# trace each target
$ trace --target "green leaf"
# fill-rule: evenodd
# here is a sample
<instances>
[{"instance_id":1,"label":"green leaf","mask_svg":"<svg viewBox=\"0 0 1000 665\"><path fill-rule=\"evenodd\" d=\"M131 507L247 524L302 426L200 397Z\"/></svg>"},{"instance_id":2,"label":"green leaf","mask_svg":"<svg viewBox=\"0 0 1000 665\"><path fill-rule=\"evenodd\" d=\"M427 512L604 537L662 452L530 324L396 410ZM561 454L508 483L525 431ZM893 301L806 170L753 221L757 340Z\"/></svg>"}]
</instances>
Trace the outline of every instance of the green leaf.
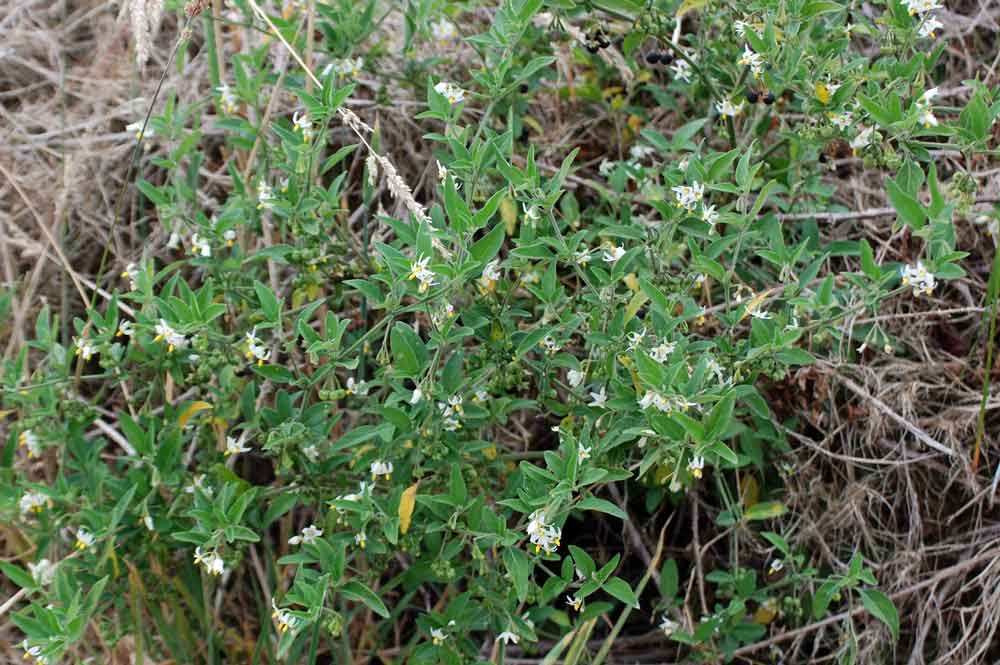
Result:
<instances>
[{"instance_id":1,"label":"green leaf","mask_svg":"<svg viewBox=\"0 0 1000 665\"><path fill-rule=\"evenodd\" d=\"M397 322L390 333L390 342L395 368L400 375L408 377L418 377L422 372L427 360L427 349L416 333L407 323Z\"/></svg>"},{"instance_id":2,"label":"green leaf","mask_svg":"<svg viewBox=\"0 0 1000 665\"><path fill-rule=\"evenodd\" d=\"M470 247L470 254L472 258L479 262L484 263L488 262L496 256L502 245L505 235L505 224L501 222L495 225L493 229Z\"/></svg>"},{"instance_id":3,"label":"green leaf","mask_svg":"<svg viewBox=\"0 0 1000 665\"><path fill-rule=\"evenodd\" d=\"M637 597L627 582L618 577L613 577L602 585L602 588L611 595L634 609L639 609L639 602Z\"/></svg>"},{"instance_id":4,"label":"green leaf","mask_svg":"<svg viewBox=\"0 0 1000 665\"><path fill-rule=\"evenodd\" d=\"M356 580L353 580L348 582L340 588L340 593L348 599L361 602L381 617L386 618L390 618L390 612L380 598L370 589Z\"/></svg>"},{"instance_id":5,"label":"green leaf","mask_svg":"<svg viewBox=\"0 0 1000 665\"><path fill-rule=\"evenodd\" d=\"M660 576L660 589L662 597L669 601L676 596L679 586L679 573L676 561L672 558L665 561L661 569Z\"/></svg>"},{"instance_id":6,"label":"green leaf","mask_svg":"<svg viewBox=\"0 0 1000 665\"><path fill-rule=\"evenodd\" d=\"M886 189L892 204L901 219L909 226L915 230L922 228L926 219L926 214L923 208L917 200L902 190L902 189L893 179L886 179Z\"/></svg>"},{"instance_id":7,"label":"green leaf","mask_svg":"<svg viewBox=\"0 0 1000 665\"><path fill-rule=\"evenodd\" d=\"M20 567L4 561L0 561L0 571L15 584L22 588L33 589L38 586L33 577L26 571Z\"/></svg>"},{"instance_id":8,"label":"green leaf","mask_svg":"<svg viewBox=\"0 0 1000 665\"><path fill-rule=\"evenodd\" d=\"M612 515L624 520L628 519L627 514L614 504L606 500L597 498L592 496L589 496L580 501L575 507L581 510L590 510L604 513Z\"/></svg>"},{"instance_id":9,"label":"green leaf","mask_svg":"<svg viewBox=\"0 0 1000 665\"><path fill-rule=\"evenodd\" d=\"M516 594L521 603L527 598L529 577L533 567L533 562L522 550L513 547L509 547L504 550L502 557L505 566L513 581Z\"/></svg>"},{"instance_id":10,"label":"green leaf","mask_svg":"<svg viewBox=\"0 0 1000 665\"><path fill-rule=\"evenodd\" d=\"M797 347L782 349L778 350L775 354L776 359L780 362L787 365L811 365L815 363L815 357L810 353L804 349Z\"/></svg>"},{"instance_id":11,"label":"green leaf","mask_svg":"<svg viewBox=\"0 0 1000 665\"><path fill-rule=\"evenodd\" d=\"M859 243L862 271L870 278L877 281L881 276L881 271L875 262L873 251L870 245L866 239L861 239Z\"/></svg>"},{"instance_id":12,"label":"green leaf","mask_svg":"<svg viewBox=\"0 0 1000 665\"><path fill-rule=\"evenodd\" d=\"M280 316L280 307L277 298L272 290L268 286L258 281L254 281L254 288L260 304L262 313L269 322L277 323Z\"/></svg>"},{"instance_id":13,"label":"green leaf","mask_svg":"<svg viewBox=\"0 0 1000 665\"><path fill-rule=\"evenodd\" d=\"M898 612L892 601L887 595L880 591L875 589L864 589L859 590L864 606L870 613L888 626L893 636L894 641L898 641L899 635L899 619Z\"/></svg>"},{"instance_id":14,"label":"green leaf","mask_svg":"<svg viewBox=\"0 0 1000 665\"><path fill-rule=\"evenodd\" d=\"M840 4L831 0L809 0L803 7L801 11L801 17L804 19L809 19L823 14L835 12L842 10L844 8Z\"/></svg>"}]
</instances>

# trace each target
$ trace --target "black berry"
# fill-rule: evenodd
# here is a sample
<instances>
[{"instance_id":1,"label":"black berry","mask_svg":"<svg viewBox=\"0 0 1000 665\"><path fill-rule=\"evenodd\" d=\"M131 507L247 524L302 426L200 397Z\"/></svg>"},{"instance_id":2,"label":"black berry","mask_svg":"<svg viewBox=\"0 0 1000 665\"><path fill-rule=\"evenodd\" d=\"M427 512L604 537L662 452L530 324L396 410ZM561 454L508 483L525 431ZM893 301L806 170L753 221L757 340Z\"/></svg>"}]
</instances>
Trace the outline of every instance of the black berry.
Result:
<instances>
[{"instance_id":1,"label":"black berry","mask_svg":"<svg viewBox=\"0 0 1000 665\"><path fill-rule=\"evenodd\" d=\"M769 91L764 97L763 100L764 104L770 105L774 103L776 99L775 95Z\"/></svg>"},{"instance_id":2,"label":"black berry","mask_svg":"<svg viewBox=\"0 0 1000 665\"><path fill-rule=\"evenodd\" d=\"M756 104L759 99L759 93L754 90L747 90L746 97L747 101L751 104Z\"/></svg>"},{"instance_id":3,"label":"black berry","mask_svg":"<svg viewBox=\"0 0 1000 665\"><path fill-rule=\"evenodd\" d=\"M599 51L599 47L595 45L591 44L587 44L586 49L589 53L594 54L595 54Z\"/></svg>"},{"instance_id":4,"label":"black berry","mask_svg":"<svg viewBox=\"0 0 1000 665\"><path fill-rule=\"evenodd\" d=\"M674 59L673 54L669 52L665 52L660 54L660 62L664 64L670 64Z\"/></svg>"},{"instance_id":5,"label":"black berry","mask_svg":"<svg viewBox=\"0 0 1000 665\"><path fill-rule=\"evenodd\" d=\"M527 83L522 83L519 88L519 89L522 94L526 94L529 90L529 87Z\"/></svg>"},{"instance_id":6,"label":"black berry","mask_svg":"<svg viewBox=\"0 0 1000 665\"><path fill-rule=\"evenodd\" d=\"M819 156L819 162L824 164L828 162L828 158L825 152L821 152Z\"/></svg>"},{"instance_id":7,"label":"black berry","mask_svg":"<svg viewBox=\"0 0 1000 665\"><path fill-rule=\"evenodd\" d=\"M653 51L646 54L645 59L647 63L652 64L656 64L660 61L661 57L658 52Z\"/></svg>"}]
</instances>

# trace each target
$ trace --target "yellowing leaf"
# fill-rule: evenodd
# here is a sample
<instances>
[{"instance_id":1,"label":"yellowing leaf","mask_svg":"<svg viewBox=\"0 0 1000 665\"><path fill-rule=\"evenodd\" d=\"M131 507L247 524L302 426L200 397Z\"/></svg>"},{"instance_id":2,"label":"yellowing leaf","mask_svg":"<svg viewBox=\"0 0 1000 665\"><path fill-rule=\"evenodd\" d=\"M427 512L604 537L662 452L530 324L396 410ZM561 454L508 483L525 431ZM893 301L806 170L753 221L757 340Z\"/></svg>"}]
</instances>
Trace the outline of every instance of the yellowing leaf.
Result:
<instances>
[{"instance_id":1,"label":"yellowing leaf","mask_svg":"<svg viewBox=\"0 0 1000 665\"><path fill-rule=\"evenodd\" d=\"M745 511L744 516L747 521L771 519L778 517L785 513L787 509L782 503L775 501L769 501L756 504Z\"/></svg>"},{"instance_id":2,"label":"yellowing leaf","mask_svg":"<svg viewBox=\"0 0 1000 665\"><path fill-rule=\"evenodd\" d=\"M828 104L830 100L831 96L830 92L826 85L821 82L815 83L815 95L818 100L823 104Z\"/></svg>"},{"instance_id":3,"label":"yellowing leaf","mask_svg":"<svg viewBox=\"0 0 1000 665\"><path fill-rule=\"evenodd\" d=\"M679 18L689 12L703 7L708 4L708 0L684 0L681 4L676 13L676 17Z\"/></svg>"},{"instance_id":4,"label":"yellowing leaf","mask_svg":"<svg viewBox=\"0 0 1000 665\"><path fill-rule=\"evenodd\" d=\"M523 123L528 126L535 131L535 133L540 135L544 135L545 131L541 125L537 120L530 116L525 115L521 118Z\"/></svg>"},{"instance_id":5,"label":"yellowing leaf","mask_svg":"<svg viewBox=\"0 0 1000 665\"><path fill-rule=\"evenodd\" d=\"M201 401L195 401L186 408L179 416L177 421L179 427L183 429L194 415L202 411L208 410L212 408L212 405L207 402Z\"/></svg>"},{"instance_id":6,"label":"yellowing leaf","mask_svg":"<svg viewBox=\"0 0 1000 665\"><path fill-rule=\"evenodd\" d=\"M400 522L400 533L406 534L411 524L411 520L415 505L416 493L419 483L414 483L405 490L401 496L398 511L398 515Z\"/></svg>"},{"instance_id":7,"label":"yellowing leaf","mask_svg":"<svg viewBox=\"0 0 1000 665\"><path fill-rule=\"evenodd\" d=\"M640 291L639 283L635 273L629 273L628 275L624 276L623 280L630 289L634 292Z\"/></svg>"},{"instance_id":8,"label":"yellowing leaf","mask_svg":"<svg viewBox=\"0 0 1000 665\"><path fill-rule=\"evenodd\" d=\"M778 616L777 603L774 599L769 599L758 608L753 615L752 619L754 623L761 625L766 625L773 621Z\"/></svg>"},{"instance_id":9,"label":"yellowing leaf","mask_svg":"<svg viewBox=\"0 0 1000 665\"><path fill-rule=\"evenodd\" d=\"M641 307L645 304L648 299L648 297L643 291L636 292L626 308L624 320L627 323L635 316Z\"/></svg>"},{"instance_id":10,"label":"yellowing leaf","mask_svg":"<svg viewBox=\"0 0 1000 665\"><path fill-rule=\"evenodd\" d=\"M747 509L755 505L759 500L759 485L755 477L751 475L745 475L740 482L741 494L743 501L744 509Z\"/></svg>"},{"instance_id":11,"label":"yellowing leaf","mask_svg":"<svg viewBox=\"0 0 1000 665\"><path fill-rule=\"evenodd\" d=\"M517 220L517 207L514 201L509 197L505 197L501 200L500 207L500 213L502 221L506 224L507 235L512 237L515 233Z\"/></svg>"},{"instance_id":12,"label":"yellowing leaf","mask_svg":"<svg viewBox=\"0 0 1000 665\"><path fill-rule=\"evenodd\" d=\"M752 314L761 304L767 297L769 293L768 291L764 291L753 297L747 304L743 314L740 318L741 321Z\"/></svg>"}]
</instances>

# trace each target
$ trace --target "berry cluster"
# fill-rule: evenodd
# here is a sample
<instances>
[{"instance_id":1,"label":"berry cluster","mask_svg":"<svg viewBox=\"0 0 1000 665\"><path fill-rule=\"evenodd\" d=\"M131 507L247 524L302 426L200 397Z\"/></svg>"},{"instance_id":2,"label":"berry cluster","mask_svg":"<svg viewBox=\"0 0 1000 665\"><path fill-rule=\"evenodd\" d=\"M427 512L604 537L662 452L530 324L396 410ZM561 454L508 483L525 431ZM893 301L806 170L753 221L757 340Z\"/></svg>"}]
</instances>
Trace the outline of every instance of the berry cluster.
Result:
<instances>
[{"instance_id":1,"label":"berry cluster","mask_svg":"<svg viewBox=\"0 0 1000 665\"><path fill-rule=\"evenodd\" d=\"M589 53L596 54L599 50L608 48L611 44L601 28L597 28L588 35L585 47Z\"/></svg>"},{"instance_id":2,"label":"berry cluster","mask_svg":"<svg viewBox=\"0 0 1000 665\"><path fill-rule=\"evenodd\" d=\"M651 65L661 64L668 65L672 63L674 59L673 54L669 52L651 51L645 57L646 62Z\"/></svg>"},{"instance_id":3,"label":"berry cluster","mask_svg":"<svg viewBox=\"0 0 1000 665\"><path fill-rule=\"evenodd\" d=\"M766 105L771 106L777 99L773 92L769 91L765 93L752 89L748 89L746 95L747 101L751 104L755 104L761 101Z\"/></svg>"}]
</instances>

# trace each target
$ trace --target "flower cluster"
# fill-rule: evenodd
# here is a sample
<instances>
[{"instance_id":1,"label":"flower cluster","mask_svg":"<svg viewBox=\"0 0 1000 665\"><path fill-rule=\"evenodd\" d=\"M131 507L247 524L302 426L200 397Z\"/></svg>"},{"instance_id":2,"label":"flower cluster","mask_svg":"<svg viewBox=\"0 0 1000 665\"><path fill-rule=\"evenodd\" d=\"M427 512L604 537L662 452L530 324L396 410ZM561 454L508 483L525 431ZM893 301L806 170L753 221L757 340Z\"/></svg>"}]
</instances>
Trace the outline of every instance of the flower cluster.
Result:
<instances>
[{"instance_id":1,"label":"flower cluster","mask_svg":"<svg viewBox=\"0 0 1000 665\"><path fill-rule=\"evenodd\" d=\"M923 93L919 99L915 103L919 116L919 120L925 128L936 127L939 123L932 110L932 103L934 99L938 94L938 88L931 88Z\"/></svg>"},{"instance_id":2,"label":"flower cluster","mask_svg":"<svg viewBox=\"0 0 1000 665\"><path fill-rule=\"evenodd\" d=\"M537 510L529 515L529 522L526 528L531 543L535 545L535 552L545 551L548 555L554 553L560 544L561 534L561 529L547 523L545 512L541 510Z\"/></svg>"},{"instance_id":3,"label":"flower cluster","mask_svg":"<svg viewBox=\"0 0 1000 665\"><path fill-rule=\"evenodd\" d=\"M322 74L324 78L328 77L331 73L335 73L339 76L357 78L364 65L363 59L359 57L357 58L344 58L330 63L323 69Z\"/></svg>"},{"instance_id":4,"label":"flower cluster","mask_svg":"<svg viewBox=\"0 0 1000 665\"><path fill-rule=\"evenodd\" d=\"M202 565L209 574L215 576L219 576L225 572L225 565L223 559L214 550L205 552L202 551L201 547L196 547L193 559L195 564Z\"/></svg>"},{"instance_id":5,"label":"flower cluster","mask_svg":"<svg viewBox=\"0 0 1000 665\"><path fill-rule=\"evenodd\" d=\"M749 67L754 77L758 79L763 72L765 62L763 57L757 53L747 44L741 57L738 61L739 65Z\"/></svg>"},{"instance_id":6,"label":"flower cluster","mask_svg":"<svg viewBox=\"0 0 1000 665\"><path fill-rule=\"evenodd\" d=\"M925 38L933 38L937 30L944 26L932 13L932 12L942 7L941 3L937 0L904 0L904 3L907 7L909 14L912 16L920 14L920 23L918 29L918 36Z\"/></svg>"},{"instance_id":7,"label":"flower cluster","mask_svg":"<svg viewBox=\"0 0 1000 665\"><path fill-rule=\"evenodd\" d=\"M930 295L936 287L936 280L933 274L927 269L919 259L916 265L906 265L902 270L901 276L903 285L912 287L912 292L914 296L925 295Z\"/></svg>"},{"instance_id":8,"label":"flower cluster","mask_svg":"<svg viewBox=\"0 0 1000 665\"><path fill-rule=\"evenodd\" d=\"M676 411L685 412L690 408L698 405L677 394L668 396L653 390L647 390L644 394L638 401L639 407L644 410L652 407L660 411L668 414Z\"/></svg>"},{"instance_id":9,"label":"flower cluster","mask_svg":"<svg viewBox=\"0 0 1000 665\"><path fill-rule=\"evenodd\" d=\"M249 360L256 359L258 366L261 366L271 358L271 350L266 347L262 341L256 335L256 326L250 331L245 334L245 341L247 348L244 356Z\"/></svg>"},{"instance_id":10,"label":"flower cluster","mask_svg":"<svg viewBox=\"0 0 1000 665\"><path fill-rule=\"evenodd\" d=\"M419 281L418 292L425 293L433 286L437 284L434 280L435 274L427 267L431 257L422 257L411 263L411 270L408 279Z\"/></svg>"},{"instance_id":11,"label":"flower cluster","mask_svg":"<svg viewBox=\"0 0 1000 665\"><path fill-rule=\"evenodd\" d=\"M155 327L156 336L154 342L164 341L168 346L168 352L172 352L176 349L183 349L187 347L188 341L184 335L177 332L161 318L159 322Z\"/></svg>"}]
</instances>

